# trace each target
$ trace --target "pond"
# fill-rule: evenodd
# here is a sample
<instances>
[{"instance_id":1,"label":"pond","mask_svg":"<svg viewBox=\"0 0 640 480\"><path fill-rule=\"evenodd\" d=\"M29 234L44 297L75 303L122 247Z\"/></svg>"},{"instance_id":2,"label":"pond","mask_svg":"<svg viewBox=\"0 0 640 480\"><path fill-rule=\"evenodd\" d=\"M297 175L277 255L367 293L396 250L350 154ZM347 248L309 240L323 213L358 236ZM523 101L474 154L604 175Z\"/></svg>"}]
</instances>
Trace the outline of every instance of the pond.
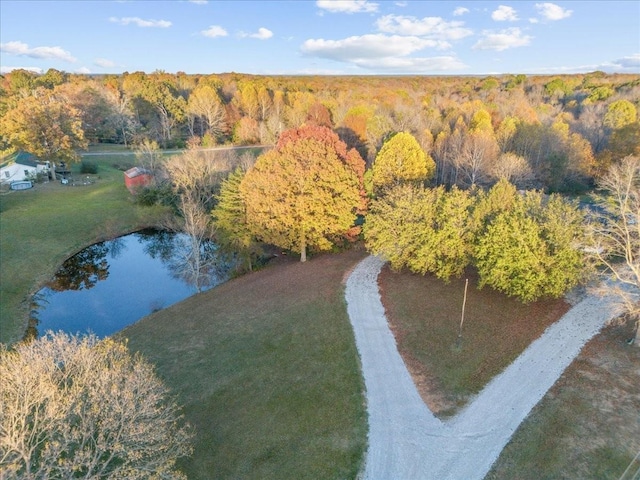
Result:
<instances>
[{"instance_id":1,"label":"pond","mask_svg":"<svg viewBox=\"0 0 640 480\"><path fill-rule=\"evenodd\" d=\"M198 248L193 248L191 238L184 234L153 230L145 230L108 241L94 244L65 261L52 280L35 295L30 330L26 335L37 335L50 330L57 331L61 330L71 334L93 333L99 337L109 336L147 315L221 283L229 278L231 267L230 262L218 254L217 246L211 242L205 242Z\"/></svg>"}]
</instances>

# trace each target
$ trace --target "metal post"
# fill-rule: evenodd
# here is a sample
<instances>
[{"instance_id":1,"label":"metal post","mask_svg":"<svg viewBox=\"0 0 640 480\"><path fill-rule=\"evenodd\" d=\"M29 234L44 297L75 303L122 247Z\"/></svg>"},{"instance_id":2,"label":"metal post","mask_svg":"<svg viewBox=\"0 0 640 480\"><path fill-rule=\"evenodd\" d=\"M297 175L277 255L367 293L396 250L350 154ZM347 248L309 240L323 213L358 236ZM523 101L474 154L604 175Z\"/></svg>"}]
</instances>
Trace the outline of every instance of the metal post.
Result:
<instances>
[{"instance_id":1,"label":"metal post","mask_svg":"<svg viewBox=\"0 0 640 480\"><path fill-rule=\"evenodd\" d=\"M461 320L459 329L459 333L458 338L460 339L462 336L462 331L464 319L465 309L467 295L468 281L468 277L465 281L465 285L463 301L462 308Z\"/></svg>"}]
</instances>

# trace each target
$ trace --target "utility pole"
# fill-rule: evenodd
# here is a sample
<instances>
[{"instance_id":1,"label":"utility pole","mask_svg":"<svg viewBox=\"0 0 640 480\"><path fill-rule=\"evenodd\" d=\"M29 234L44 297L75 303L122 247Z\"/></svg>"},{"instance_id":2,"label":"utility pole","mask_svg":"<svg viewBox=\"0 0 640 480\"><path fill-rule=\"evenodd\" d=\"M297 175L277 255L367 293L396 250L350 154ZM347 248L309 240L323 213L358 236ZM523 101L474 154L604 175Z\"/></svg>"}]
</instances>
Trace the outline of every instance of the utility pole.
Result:
<instances>
[{"instance_id":1,"label":"utility pole","mask_svg":"<svg viewBox=\"0 0 640 480\"><path fill-rule=\"evenodd\" d=\"M468 284L468 277L465 281L464 297L463 298L462 310L460 326L459 327L458 342L460 342L462 338L462 331L464 320L465 309L466 303Z\"/></svg>"}]
</instances>

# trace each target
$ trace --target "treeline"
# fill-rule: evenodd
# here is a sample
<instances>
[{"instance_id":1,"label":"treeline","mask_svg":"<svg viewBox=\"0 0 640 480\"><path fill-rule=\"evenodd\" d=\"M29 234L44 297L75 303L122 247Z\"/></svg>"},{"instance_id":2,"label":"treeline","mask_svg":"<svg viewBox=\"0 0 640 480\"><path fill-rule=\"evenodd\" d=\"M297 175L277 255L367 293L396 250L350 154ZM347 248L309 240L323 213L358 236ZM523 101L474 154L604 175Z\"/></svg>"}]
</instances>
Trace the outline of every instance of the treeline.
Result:
<instances>
[{"instance_id":1,"label":"treeline","mask_svg":"<svg viewBox=\"0 0 640 480\"><path fill-rule=\"evenodd\" d=\"M0 151L22 148L46 159L72 158L74 151L91 143L115 143L130 146L153 140L163 147L275 144L282 132L306 124L329 127L351 148L355 148L370 167L385 141L397 132L410 132L435 162L434 184L450 187L490 186L503 177L520 188L537 188L552 192L579 192L590 187L594 178L606 171L613 160L640 153L640 125L637 112L640 105L640 76L598 73L555 76L508 75L483 77L376 76L372 77L328 76L257 76L233 73L206 75L171 74L160 71L149 74L139 72L100 76L75 75L51 69L41 76L21 69L0 77Z\"/></svg>"}]
</instances>

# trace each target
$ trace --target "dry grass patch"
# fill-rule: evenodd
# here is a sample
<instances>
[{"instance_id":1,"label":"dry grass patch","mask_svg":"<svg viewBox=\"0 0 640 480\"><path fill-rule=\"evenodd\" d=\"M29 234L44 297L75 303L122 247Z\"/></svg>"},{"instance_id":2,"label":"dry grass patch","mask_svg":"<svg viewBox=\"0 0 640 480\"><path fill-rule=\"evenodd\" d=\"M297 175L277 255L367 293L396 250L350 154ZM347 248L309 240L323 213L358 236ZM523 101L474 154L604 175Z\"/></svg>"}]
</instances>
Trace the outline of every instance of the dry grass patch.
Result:
<instances>
[{"instance_id":1,"label":"dry grass patch","mask_svg":"<svg viewBox=\"0 0 640 480\"><path fill-rule=\"evenodd\" d=\"M537 302L526 306L489 289L478 290L472 287L475 283L471 271L462 343L458 348L457 341L465 279L455 280L447 285L437 279L403 272L395 273L385 266L379 279L384 305L401 353L425 401L434 412L442 417L453 414L492 378L512 362L545 328L563 315L570 306L562 300ZM640 449L640 349L625 342L632 336L632 325L606 327L601 334L590 341L560 379L528 416L504 450L486 480L618 479Z\"/></svg>"},{"instance_id":2,"label":"dry grass patch","mask_svg":"<svg viewBox=\"0 0 640 480\"><path fill-rule=\"evenodd\" d=\"M640 450L640 348L627 345L626 341L632 334L631 325L623 326L610 326L588 343L577 358L523 423L505 448L486 480L506 480L575 479L592 480L619 479L633 458Z\"/></svg>"},{"instance_id":3,"label":"dry grass patch","mask_svg":"<svg viewBox=\"0 0 640 480\"><path fill-rule=\"evenodd\" d=\"M561 317L571 307L563 300L540 301L527 305L487 288L478 291L476 274L470 269L465 277L446 284L434 277L402 272L398 273L385 266L379 278L382 300L400 352L423 398L434 414L445 417L453 414L485 386L488 381L503 370L535 339L551 324ZM464 291L465 278L470 278L461 343L458 338Z\"/></svg>"}]
</instances>

